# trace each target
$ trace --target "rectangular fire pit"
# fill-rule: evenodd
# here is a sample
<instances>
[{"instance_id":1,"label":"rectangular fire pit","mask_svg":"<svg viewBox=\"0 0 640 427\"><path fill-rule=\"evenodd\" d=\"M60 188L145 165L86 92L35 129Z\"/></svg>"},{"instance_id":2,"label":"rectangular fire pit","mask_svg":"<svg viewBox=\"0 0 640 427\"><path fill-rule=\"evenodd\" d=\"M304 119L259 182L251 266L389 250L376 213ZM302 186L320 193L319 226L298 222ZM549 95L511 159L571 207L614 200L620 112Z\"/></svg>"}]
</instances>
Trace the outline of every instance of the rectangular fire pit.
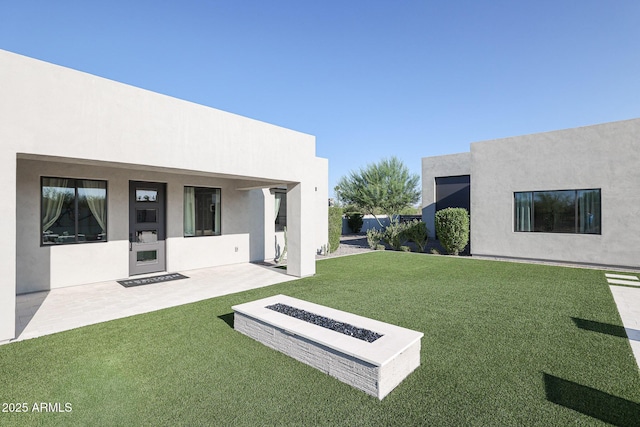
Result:
<instances>
[{"instance_id":1,"label":"rectangular fire pit","mask_svg":"<svg viewBox=\"0 0 640 427\"><path fill-rule=\"evenodd\" d=\"M420 350L422 333L283 295L282 294L234 306L234 329L268 346L292 357L381 400L420 365ZM322 318L324 326L319 326L308 319L304 320L275 310L283 306L289 311L303 312L307 318ZM363 334L373 335L372 342L355 336ZM326 324L337 325L333 330Z\"/></svg>"}]
</instances>

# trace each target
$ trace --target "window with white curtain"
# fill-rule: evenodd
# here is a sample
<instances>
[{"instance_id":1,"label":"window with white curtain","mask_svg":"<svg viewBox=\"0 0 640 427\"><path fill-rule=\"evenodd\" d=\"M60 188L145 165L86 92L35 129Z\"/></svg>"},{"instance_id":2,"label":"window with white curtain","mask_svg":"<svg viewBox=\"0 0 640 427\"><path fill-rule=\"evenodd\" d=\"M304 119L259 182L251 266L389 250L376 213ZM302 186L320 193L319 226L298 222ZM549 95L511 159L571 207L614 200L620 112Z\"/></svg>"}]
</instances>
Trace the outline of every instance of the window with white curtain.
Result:
<instances>
[{"instance_id":1,"label":"window with white curtain","mask_svg":"<svg viewBox=\"0 0 640 427\"><path fill-rule=\"evenodd\" d=\"M286 190L277 190L274 192L275 200L275 231L283 231L287 224L287 209Z\"/></svg>"},{"instance_id":2,"label":"window with white curtain","mask_svg":"<svg viewBox=\"0 0 640 427\"><path fill-rule=\"evenodd\" d=\"M198 187L184 186L184 237L221 235L221 189L217 188Z\"/></svg>"},{"instance_id":3,"label":"window with white curtain","mask_svg":"<svg viewBox=\"0 0 640 427\"><path fill-rule=\"evenodd\" d=\"M107 181L65 178L43 177L41 181L41 209L42 245L55 245L73 243L102 242L107 240Z\"/></svg>"},{"instance_id":4,"label":"window with white curtain","mask_svg":"<svg viewBox=\"0 0 640 427\"><path fill-rule=\"evenodd\" d=\"M582 190L567 190L545 191L519 192L514 193L514 228L516 232L537 232L560 233L593 234L601 234L601 189L584 189Z\"/></svg>"}]
</instances>

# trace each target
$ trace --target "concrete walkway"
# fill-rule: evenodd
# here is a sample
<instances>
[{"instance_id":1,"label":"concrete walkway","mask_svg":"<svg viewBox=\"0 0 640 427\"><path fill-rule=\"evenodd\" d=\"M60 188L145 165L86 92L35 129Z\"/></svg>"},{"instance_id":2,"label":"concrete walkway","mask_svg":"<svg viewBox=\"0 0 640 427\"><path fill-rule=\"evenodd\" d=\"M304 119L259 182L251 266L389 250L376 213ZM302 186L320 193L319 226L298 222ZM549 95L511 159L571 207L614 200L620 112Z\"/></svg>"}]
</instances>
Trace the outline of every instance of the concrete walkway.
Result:
<instances>
[{"instance_id":1,"label":"concrete walkway","mask_svg":"<svg viewBox=\"0 0 640 427\"><path fill-rule=\"evenodd\" d=\"M116 319L176 306L224 295L267 286L297 279L288 275L282 270L249 263L179 272L189 278L179 280L127 288L114 281L96 283L22 295L17 295L16 339L10 342L19 341Z\"/></svg>"},{"instance_id":2,"label":"concrete walkway","mask_svg":"<svg viewBox=\"0 0 640 427\"><path fill-rule=\"evenodd\" d=\"M622 321L634 356L640 370L640 281L638 276L611 274L606 274L606 279L608 283Z\"/></svg>"}]
</instances>

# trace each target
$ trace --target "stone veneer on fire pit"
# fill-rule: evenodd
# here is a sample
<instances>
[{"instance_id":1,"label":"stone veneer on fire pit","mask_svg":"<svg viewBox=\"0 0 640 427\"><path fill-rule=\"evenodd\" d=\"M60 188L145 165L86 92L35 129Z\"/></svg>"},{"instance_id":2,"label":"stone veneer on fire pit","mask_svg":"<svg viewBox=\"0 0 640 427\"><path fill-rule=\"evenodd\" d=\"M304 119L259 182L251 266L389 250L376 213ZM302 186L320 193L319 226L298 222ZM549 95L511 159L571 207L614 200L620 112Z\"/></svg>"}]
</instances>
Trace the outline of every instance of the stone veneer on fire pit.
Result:
<instances>
[{"instance_id":1,"label":"stone veneer on fire pit","mask_svg":"<svg viewBox=\"0 0 640 427\"><path fill-rule=\"evenodd\" d=\"M301 300L283 295L278 295L234 306L234 329L268 346L292 357L375 397L382 399L420 365L420 349L423 333ZM381 336L372 343L267 308L276 304L283 304L340 322L377 333Z\"/></svg>"}]
</instances>

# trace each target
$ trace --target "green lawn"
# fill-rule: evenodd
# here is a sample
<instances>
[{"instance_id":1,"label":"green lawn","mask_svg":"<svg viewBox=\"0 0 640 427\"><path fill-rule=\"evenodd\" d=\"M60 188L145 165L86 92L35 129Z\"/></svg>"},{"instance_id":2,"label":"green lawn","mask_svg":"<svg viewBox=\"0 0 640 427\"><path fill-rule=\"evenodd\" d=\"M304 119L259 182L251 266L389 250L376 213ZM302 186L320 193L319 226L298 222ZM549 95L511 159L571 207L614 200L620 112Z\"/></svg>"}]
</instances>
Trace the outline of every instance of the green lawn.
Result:
<instances>
[{"instance_id":1,"label":"green lawn","mask_svg":"<svg viewBox=\"0 0 640 427\"><path fill-rule=\"evenodd\" d=\"M317 276L0 347L0 402L33 404L39 402L72 403L72 413L0 413L0 425L248 425L294 425L449 426L598 425L607 421L616 425L637 425L640 421L640 375L618 315L602 271L391 252L374 252L356 256L323 260L317 264ZM232 330L232 305L281 293L423 332L421 365L382 402Z\"/></svg>"}]
</instances>

